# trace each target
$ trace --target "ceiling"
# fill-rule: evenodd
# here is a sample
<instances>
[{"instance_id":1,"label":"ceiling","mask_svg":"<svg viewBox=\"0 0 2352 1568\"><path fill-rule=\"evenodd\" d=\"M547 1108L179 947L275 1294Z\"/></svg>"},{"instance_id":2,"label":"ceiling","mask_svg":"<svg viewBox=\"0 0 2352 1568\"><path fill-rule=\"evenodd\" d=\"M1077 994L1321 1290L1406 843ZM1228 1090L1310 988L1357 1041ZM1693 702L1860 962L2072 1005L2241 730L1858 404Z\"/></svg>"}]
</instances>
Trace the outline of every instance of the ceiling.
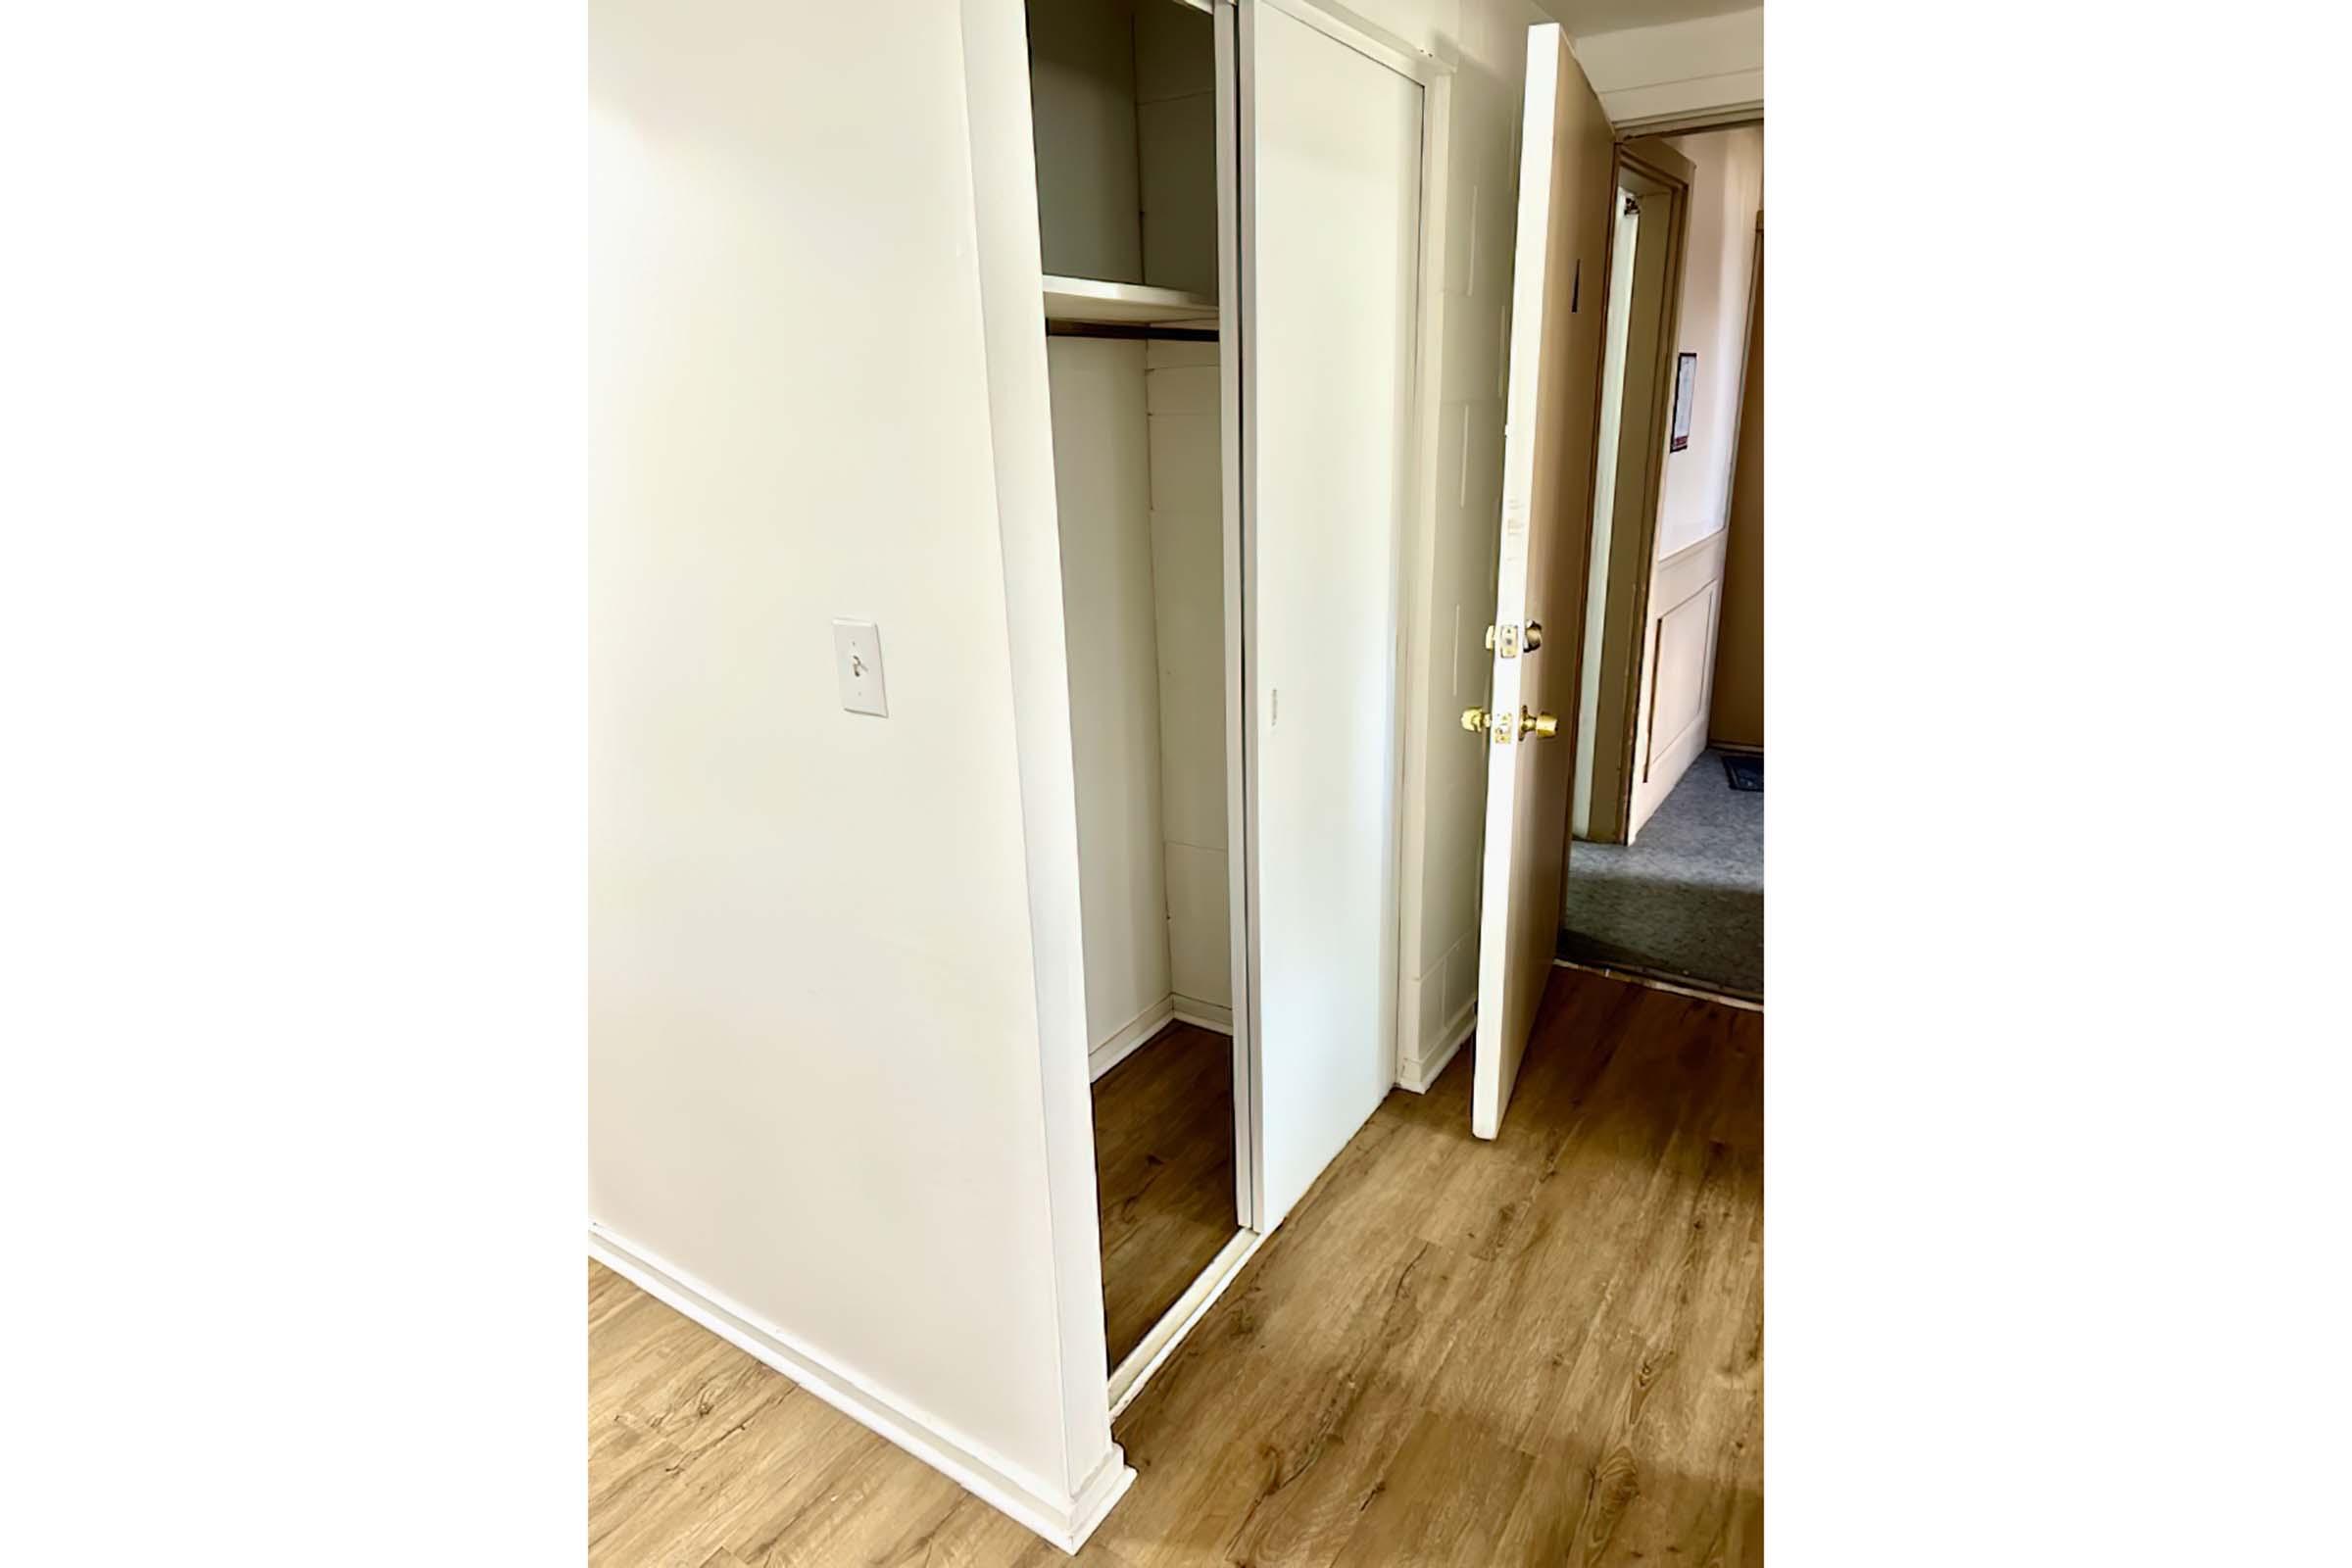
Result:
<instances>
[{"instance_id":1,"label":"ceiling","mask_svg":"<svg viewBox=\"0 0 2352 1568\"><path fill-rule=\"evenodd\" d=\"M1538 7L1562 24L1573 37L1730 14L1759 8L1762 0L1535 0Z\"/></svg>"}]
</instances>

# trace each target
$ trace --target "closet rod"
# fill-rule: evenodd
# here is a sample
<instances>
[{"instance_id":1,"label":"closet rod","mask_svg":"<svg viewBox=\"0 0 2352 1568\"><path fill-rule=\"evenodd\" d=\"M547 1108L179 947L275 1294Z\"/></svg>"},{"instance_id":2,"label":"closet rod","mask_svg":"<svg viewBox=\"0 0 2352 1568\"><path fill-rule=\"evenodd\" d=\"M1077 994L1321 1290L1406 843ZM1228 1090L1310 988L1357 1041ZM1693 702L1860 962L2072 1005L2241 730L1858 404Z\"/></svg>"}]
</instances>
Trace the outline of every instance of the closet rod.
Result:
<instances>
[{"instance_id":1,"label":"closet rod","mask_svg":"<svg viewBox=\"0 0 2352 1568\"><path fill-rule=\"evenodd\" d=\"M1217 342L1220 333L1213 327L1194 327L1146 323L1079 321L1048 318L1046 325L1048 336L1059 336Z\"/></svg>"}]
</instances>

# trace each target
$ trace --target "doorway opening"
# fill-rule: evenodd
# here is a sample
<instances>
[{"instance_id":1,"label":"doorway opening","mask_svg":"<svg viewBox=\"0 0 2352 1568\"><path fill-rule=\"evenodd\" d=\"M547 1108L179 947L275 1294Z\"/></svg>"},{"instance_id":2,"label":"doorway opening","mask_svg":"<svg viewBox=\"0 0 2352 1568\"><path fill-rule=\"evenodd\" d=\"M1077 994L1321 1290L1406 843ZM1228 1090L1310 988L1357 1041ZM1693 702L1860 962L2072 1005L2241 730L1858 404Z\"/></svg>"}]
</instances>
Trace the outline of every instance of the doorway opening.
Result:
<instances>
[{"instance_id":1,"label":"doorway opening","mask_svg":"<svg viewBox=\"0 0 2352 1568\"><path fill-rule=\"evenodd\" d=\"M1267 0L1239 10L1199 0L1026 0L1039 247L1076 846L1078 909L1110 1411L1117 1415L1395 1085L1406 629L1400 565L1435 435L1434 312L1423 284L1443 236L1423 198L1444 168L1429 132L1449 68L1310 0Z\"/></svg>"},{"instance_id":2,"label":"doorway opening","mask_svg":"<svg viewBox=\"0 0 2352 1568\"><path fill-rule=\"evenodd\" d=\"M1219 259L1230 234L1220 197L1218 39L1211 14L1174 0L1027 0L1048 374L1063 598L1105 1348L1115 1403L1247 1239L1247 1055L1235 1034L1240 871L1230 809L1243 760L1228 687L1228 447L1222 410L1228 318Z\"/></svg>"},{"instance_id":3,"label":"doorway opening","mask_svg":"<svg viewBox=\"0 0 2352 1568\"><path fill-rule=\"evenodd\" d=\"M1761 126L1752 124L1619 146L1613 198L1607 331L1602 372L1568 872L1563 883L1560 959L1754 1002L1763 998L1763 900L1761 493L1762 345Z\"/></svg>"}]
</instances>

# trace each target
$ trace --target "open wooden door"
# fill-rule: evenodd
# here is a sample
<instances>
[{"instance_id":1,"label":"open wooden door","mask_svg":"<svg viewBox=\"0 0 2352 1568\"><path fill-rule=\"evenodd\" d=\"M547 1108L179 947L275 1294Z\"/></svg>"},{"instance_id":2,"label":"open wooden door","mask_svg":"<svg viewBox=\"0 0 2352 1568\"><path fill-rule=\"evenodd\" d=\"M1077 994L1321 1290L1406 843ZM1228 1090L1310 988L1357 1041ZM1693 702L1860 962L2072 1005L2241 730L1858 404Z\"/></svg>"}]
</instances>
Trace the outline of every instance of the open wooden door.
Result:
<instances>
[{"instance_id":1,"label":"open wooden door","mask_svg":"<svg viewBox=\"0 0 2352 1568\"><path fill-rule=\"evenodd\" d=\"M1473 1132L1484 1139L1496 1136L1557 948L1567 842L1595 424L1605 315L1613 153L1609 123L1557 25L1531 28L1522 146L1493 665L1489 706L1463 715L1489 756L1473 1092Z\"/></svg>"},{"instance_id":2,"label":"open wooden door","mask_svg":"<svg viewBox=\"0 0 2352 1568\"><path fill-rule=\"evenodd\" d=\"M1410 490L1427 63L1302 0L1241 0L1239 7L1243 495L1247 837L1251 863L1250 1034L1257 1054L1257 1230L1276 1224L1384 1099L1395 1076L1398 775L1397 574Z\"/></svg>"}]
</instances>

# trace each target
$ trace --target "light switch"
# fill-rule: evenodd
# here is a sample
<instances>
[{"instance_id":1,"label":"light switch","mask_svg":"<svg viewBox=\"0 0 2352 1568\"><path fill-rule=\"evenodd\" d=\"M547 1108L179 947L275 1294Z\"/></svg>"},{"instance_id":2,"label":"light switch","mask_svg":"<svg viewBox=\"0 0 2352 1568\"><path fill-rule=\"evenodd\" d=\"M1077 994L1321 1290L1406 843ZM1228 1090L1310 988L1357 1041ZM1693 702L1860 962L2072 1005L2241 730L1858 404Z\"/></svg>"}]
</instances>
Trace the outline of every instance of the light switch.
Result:
<instances>
[{"instance_id":1,"label":"light switch","mask_svg":"<svg viewBox=\"0 0 2352 1568\"><path fill-rule=\"evenodd\" d=\"M838 618L832 621L842 705L847 711L888 716L881 652L877 627L872 622Z\"/></svg>"}]
</instances>

